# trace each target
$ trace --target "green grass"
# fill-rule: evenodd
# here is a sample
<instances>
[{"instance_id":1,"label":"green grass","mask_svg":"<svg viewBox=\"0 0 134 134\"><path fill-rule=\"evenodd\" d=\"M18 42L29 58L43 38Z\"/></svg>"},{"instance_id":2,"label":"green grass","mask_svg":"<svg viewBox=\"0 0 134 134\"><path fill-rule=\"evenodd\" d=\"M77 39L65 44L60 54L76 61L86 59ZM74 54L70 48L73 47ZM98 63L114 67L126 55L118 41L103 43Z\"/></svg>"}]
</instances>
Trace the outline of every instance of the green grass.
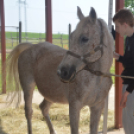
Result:
<instances>
[{"instance_id":1,"label":"green grass","mask_svg":"<svg viewBox=\"0 0 134 134\"><path fill-rule=\"evenodd\" d=\"M29 42L33 43L44 42L46 37L46 34L44 33L32 33L28 32L27 34L27 38L24 37L26 37L24 32L22 32L22 42ZM6 49L11 49L17 45L18 45L19 41L18 40L18 33L16 32L6 32ZM59 34L53 34L52 36L53 40L53 44L63 47L65 46L65 48L67 48L66 45L68 46L68 35L66 34L61 34L63 35Z\"/></svg>"},{"instance_id":2,"label":"green grass","mask_svg":"<svg viewBox=\"0 0 134 134\"><path fill-rule=\"evenodd\" d=\"M115 66L113 64L110 70L110 73L115 74ZM113 85L115 82L115 78L116 77L112 76Z\"/></svg>"},{"instance_id":3,"label":"green grass","mask_svg":"<svg viewBox=\"0 0 134 134\"><path fill-rule=\"evenodd\" d=\"M46 38L46 34L44 33L34 33L28 32L27 34L27 38ZM6 38L17 38L18 36L18 32L6 32ZM66 34L61 34L63 35L59 34L54 34L53 33L52 38L61 38L62 37L64 39L68 39L68 35ZM23 31L22 33L22 38L25 38L26 36L26 35Z\"/></svg>"}]
</instances>

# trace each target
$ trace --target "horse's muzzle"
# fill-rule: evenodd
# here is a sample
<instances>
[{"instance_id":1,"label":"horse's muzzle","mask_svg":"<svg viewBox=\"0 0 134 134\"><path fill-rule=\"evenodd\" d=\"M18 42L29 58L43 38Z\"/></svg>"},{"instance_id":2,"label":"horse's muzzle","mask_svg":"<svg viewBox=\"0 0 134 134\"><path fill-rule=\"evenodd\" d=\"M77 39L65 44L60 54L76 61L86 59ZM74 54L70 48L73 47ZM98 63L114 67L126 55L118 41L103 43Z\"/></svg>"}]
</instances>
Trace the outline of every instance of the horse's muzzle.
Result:
<instances>
[{"instance_id":1,"label":"horse's muzzle","mask_svg":"<svg viewBox=\"0 0 134 134\"><path fill-rule=\"evenodd\" d=\"M69 82L73 82L75 80L76 72L75 66L69 67L64 66L62 67L57 70L57 74L60 78L62 82L67 82L65 83Z\"/></svg>"}]
</instances>

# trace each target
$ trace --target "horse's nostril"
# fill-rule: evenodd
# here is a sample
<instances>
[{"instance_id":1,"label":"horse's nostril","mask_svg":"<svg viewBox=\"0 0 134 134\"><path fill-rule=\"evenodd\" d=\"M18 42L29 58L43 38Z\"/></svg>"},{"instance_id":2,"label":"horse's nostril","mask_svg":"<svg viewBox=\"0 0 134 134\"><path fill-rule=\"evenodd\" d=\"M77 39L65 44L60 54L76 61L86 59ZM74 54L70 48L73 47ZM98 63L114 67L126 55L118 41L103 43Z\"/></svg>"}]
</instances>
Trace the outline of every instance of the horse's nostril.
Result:
<instances>
[{"instance_id":1,"label":"horse's nostril","mask_svg":"<svg viewBox=\"0 0 134 134\"><path fill-rule=\"evenodd\" d=\"M66 70L62 70L61 73L62 77L67 77L68 75L68 71Z\"/></svg>"},{"instance_id":2,"label":"horse's nostril","mask_svg":"<svg viewBox=\"0 0 134 134\"><path fill-rule=\"evenodd\" d=\"M75 71L76 73L75 69L76 71L75 66L70 66L72 67L67 66L63 66L61 67L57 70L57 74L60 78L62 80L65 82L69 82L70 78L71 80L75 78Z\"/></svg>"}]
</instances>

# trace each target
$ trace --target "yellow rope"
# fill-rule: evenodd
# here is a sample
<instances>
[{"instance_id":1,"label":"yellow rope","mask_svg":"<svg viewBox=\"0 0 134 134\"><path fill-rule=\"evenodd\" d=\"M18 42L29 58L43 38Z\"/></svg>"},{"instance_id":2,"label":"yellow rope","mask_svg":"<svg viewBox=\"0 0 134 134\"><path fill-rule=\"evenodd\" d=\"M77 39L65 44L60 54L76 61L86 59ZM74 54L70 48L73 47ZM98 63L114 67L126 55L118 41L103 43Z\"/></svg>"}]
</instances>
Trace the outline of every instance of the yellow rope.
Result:
<instances>
[{"instance_id":1,"label":"yellow rope","mask_svg":"<svg viewBox=\"0 0 134 134\"><path fill-rule=\"evenodd\" d=\"M134 77L130 76L125 76L119 75L108 73L109 74L103 73L103 76L106 77L112 76L125 78L130 79L134 79Z\"/></svg>"}]
</instances>

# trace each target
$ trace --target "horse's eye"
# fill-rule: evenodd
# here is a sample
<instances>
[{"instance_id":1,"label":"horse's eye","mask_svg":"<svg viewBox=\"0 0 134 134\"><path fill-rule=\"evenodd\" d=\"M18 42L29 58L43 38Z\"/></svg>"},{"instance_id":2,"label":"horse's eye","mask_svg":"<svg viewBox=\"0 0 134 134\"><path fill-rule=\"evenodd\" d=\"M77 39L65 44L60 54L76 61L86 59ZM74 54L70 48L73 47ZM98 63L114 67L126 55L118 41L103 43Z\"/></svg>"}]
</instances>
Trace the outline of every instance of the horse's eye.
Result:
<instances>
[{"instance_id":1,"label":"horse's eye","mask_svg":"<svg viewBox=\"0 0 134 134\"><path fill-rule=\"evenodd\" d=\"M89 39L86 37L82 37L81 42L84 43L88 42Z\"/></svg>"}]
</instances>

